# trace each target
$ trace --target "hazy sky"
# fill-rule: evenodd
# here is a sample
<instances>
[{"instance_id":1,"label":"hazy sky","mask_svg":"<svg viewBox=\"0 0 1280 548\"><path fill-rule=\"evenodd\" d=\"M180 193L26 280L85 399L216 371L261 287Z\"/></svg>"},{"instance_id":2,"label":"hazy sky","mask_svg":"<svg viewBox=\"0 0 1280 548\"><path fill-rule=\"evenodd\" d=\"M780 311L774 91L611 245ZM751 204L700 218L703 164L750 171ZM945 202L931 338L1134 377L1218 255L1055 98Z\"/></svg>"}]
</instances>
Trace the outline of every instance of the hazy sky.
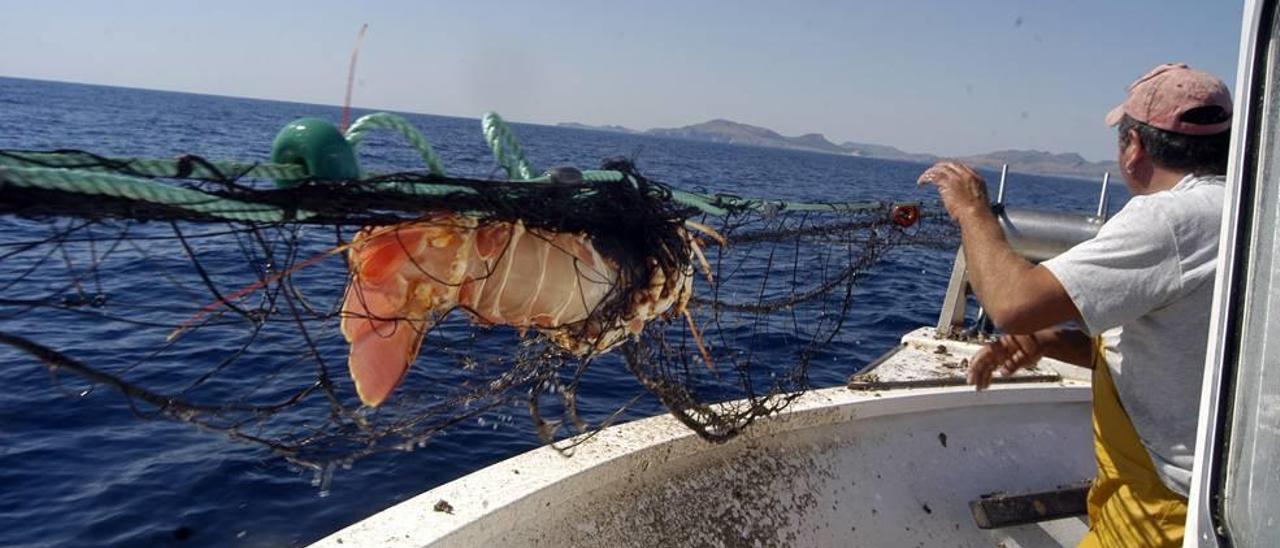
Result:
<instances>
[{"instance_id":1,"label":"hazy sky","mask_svg":"<svg viewBox=\"0 0 1280 548\"><path fill-rule=\"evenodd\" d=\"M337 104L341 103L349 52L361 22L371 25L360 59L356 106L473 117L492 109L512 120L539 123L571 121L642 128L680 126L720 117L765 126L789 135L819 131L832 139L887 144L913 151L960 155L1010 147L1079 152L1094 160L1113 157L1115 135L1100 122L1107 109L1122 100L1126 84L1158 62L1181 60L1219 75L1234 87L1242 3L1225 0L966 0L731 1L539 2L372 2L313 0L308 2L62 1L0 0L0 75Z\"/></svg>"}]
</instances>

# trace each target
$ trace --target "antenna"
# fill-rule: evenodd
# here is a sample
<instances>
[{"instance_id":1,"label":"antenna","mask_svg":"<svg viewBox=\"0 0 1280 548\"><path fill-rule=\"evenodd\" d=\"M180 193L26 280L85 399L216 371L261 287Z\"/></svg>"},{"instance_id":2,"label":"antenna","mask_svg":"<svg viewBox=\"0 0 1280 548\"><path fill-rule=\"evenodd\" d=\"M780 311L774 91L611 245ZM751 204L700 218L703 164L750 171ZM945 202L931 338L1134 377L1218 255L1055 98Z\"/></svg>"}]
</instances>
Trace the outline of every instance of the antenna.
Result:
<instances>
[{"instance_id":1,"label":"antenna","mask_svg":"<svg viewBox=\"0 0 1280 548\"><path fill-rule=\"evenodd\" d=\"M1004 200L1007 173L1008 169L1008 163L1002 164L1002 165L996 200L996 204L1003 204Z\"/></svg>"},{"instance_id":2,"label":"antenna","mask_svg":"<svg viewBox=\"0 0 1280 548\"><path fill-rule=\"evenodd\" d=\"M1098 202L1096 217L1104 222L1108 218L1109 210L1108 190L1109 182L1109 171L1104 173L1101 188L1101 193Z\"/></svg>"},{"instance_id":3,"label":"antenna","mask_svg":"<svg viewBox=\"0 0 1280 548\"><path fill-rule=\"evenodd\" d=\"M366 32L368 28L368 24L364 22L358 34L352 51L347 78L346 91L342 109L341 120L339 127L339 131L345 133L350 120L350 111L356 67L359 51Z\"/></svg>"}]
</instances>

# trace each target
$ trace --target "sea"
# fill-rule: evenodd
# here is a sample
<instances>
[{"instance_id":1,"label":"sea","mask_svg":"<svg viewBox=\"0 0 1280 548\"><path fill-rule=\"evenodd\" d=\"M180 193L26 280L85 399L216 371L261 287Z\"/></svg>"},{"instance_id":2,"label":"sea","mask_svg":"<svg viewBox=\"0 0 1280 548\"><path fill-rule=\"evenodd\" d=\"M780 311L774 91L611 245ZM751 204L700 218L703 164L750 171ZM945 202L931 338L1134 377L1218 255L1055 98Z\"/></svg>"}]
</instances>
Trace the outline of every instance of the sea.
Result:
<instances>
[{"instance_id":1,"label":"sea","mask_svg":"<svg viewBox=\"0 0 1280 548\"><path fill-rule=\"evenodd\" d=\"M7 347L0 352L0 546L301 546L410 497L541 445L524 407L505 410L503 420L460 423L414 451L384 453L358 461L317 485L315 471L296 467L259 446L240 443L184 423L134 413L118 393L55 382L40 363ZM305 115L339 120L340 108L332 106L8 78L0 78L0 150L80 149L106 156L174 157L189 153L212 159L260 161L268 160L273 137L285 123ZM597 167L604 158L627 156L647 176L683 189L792 200L847 201L869 200L916 201L937 208L935 190L914 184L925 165L857 157L680 140L639 135L516 123L512 126L533 165ZM924 246L895 249L860 280L836 350L810 366L813 386L835 386L895 345L904 332L936 322L955 250ZM430 139L452 174L485 178L497 172L476 119L400 112ZM1008 175L1007 205L1091 214L1097 206L1099 182L1015 174ZM26 315L0 315L0 331L19 334L56 349L76 349L82 357L110 351L128 336L96 332L94 326L45 321ZM370 169L393 170L421 169L420 158L392 138L372 140L361 150L361 164ZM598 389L589 413L621 407L634 391ZM625 369L594 371L592 387L635 386ZM185 295L161 293L146 296L155 307L190 305ZM662 412L652 397L635 405L626 420ZM23 275L18 264L0 259L0 286ZM5 241L40 238L47 232L23 234L23 224L9 222ZM193 356L191 367L209 366L221 357L213 351ZM1121 184L1112 186L1111 211L1120 208L1128 196ZM984 173L993 185L999 174Z\"/></svg>"}]
</instances>

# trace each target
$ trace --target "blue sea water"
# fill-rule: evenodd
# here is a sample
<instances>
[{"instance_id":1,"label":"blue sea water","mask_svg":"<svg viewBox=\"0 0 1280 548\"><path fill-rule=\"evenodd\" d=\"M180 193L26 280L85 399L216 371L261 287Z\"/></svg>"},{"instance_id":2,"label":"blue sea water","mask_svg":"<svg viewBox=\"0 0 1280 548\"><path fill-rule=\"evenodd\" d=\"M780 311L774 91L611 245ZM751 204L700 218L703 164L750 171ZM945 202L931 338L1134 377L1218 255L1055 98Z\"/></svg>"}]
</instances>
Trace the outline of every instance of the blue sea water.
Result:
<instances>
[{"instance_id":1,"label":"blue sea water","mask_svg":"<svg viewBox=\"0 0 1280 548\"><path fill-rule=\"evenodd\" d=\"M122 397L109 390L84 391L81 382L53 382L40 364L8 348L0 350L0 545L61 546L276 546L305 544L418 493L540 445L525 412L510 410L501 422L464 422L418 451L380 454L337 472L324 491L313 484L314 473L294 467L257 446L241 444L182 423L136 417ZM339 117L336 107L153 91L0 78L0 149L82 149L105 155L168 157L190 152L212 159L265 160L277 129L300 116ZM595 167L603 158L621 155L634 158L644 174L685 189L727 192L745 196L817 200L933 200L932 189L918 189L913 182L924 166L910 163L676 140L515 123L514 128L533 164ZM935 322L954 252L924 247L896 250L862 280L839 341L809 372L815 386L833 386L894 345L903 331ZM0 316L0 331L16 333L77 356L109 355L132 344L135 334L121 328L37 320L36 316ZM495 169L475 119L406 114L433 142L453 174L490 177ZM1092 212L1099 187L1085 182L1014 174L1009 177L1008 201L1010 205ZM600 415L623 404L635 391L627 371L596 368L587 383L593 397L583 413ZM420 167L414 151L390 140L372 140L362 152L362 164L377 171ZM117 291L146 292L155 273L139 268L118 271ZM2 219L0 243L45 236L12 219ZM146 294L156 309L188 303L184 294ZM220 255L214 250L207 265L214 271L235 268L236 253ZM217 362L221 352L216 343L206 352L189 357L193 368ZM17 265L0 260L0 286L22 274ZM651 399L636 406L629 418L661 411ZM1127 195L1118 187L1112 195L1112 209L1119 208ZM331 292L341 291L341 275L333 277Z\"/></svg>"}]
</instances>

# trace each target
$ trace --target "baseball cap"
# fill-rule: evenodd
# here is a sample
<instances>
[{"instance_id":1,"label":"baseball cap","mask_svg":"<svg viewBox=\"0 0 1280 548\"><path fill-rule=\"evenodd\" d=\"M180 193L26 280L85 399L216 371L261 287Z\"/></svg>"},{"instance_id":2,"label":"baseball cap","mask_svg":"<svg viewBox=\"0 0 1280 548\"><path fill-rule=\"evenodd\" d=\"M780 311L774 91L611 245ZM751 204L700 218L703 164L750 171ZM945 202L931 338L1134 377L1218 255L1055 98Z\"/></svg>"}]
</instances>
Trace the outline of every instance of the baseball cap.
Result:
<instances>
[{"instance_id":1,"label":"baseball cap","mask_svg":"<svg viewBox=\"0 0 1280 548\"><path fill-rule=\"evenodd\" d=\"M1231 93L1222 81L1209 73L1191 68L1183 63L1170 63L1157 66L1129 86L1127 99L1108 113L1105 119L1106 125L1113 126L1119 123L1125 114L1138 121L1159 129L1187 135L1208 135L1220 133L1230 128L1232 108ZM1184 115L1190 111L1204 107L1217 107L1222 108L1226 118L1208 123L1196 123L1184 119Z\"/></svg>"}]
</instances>

